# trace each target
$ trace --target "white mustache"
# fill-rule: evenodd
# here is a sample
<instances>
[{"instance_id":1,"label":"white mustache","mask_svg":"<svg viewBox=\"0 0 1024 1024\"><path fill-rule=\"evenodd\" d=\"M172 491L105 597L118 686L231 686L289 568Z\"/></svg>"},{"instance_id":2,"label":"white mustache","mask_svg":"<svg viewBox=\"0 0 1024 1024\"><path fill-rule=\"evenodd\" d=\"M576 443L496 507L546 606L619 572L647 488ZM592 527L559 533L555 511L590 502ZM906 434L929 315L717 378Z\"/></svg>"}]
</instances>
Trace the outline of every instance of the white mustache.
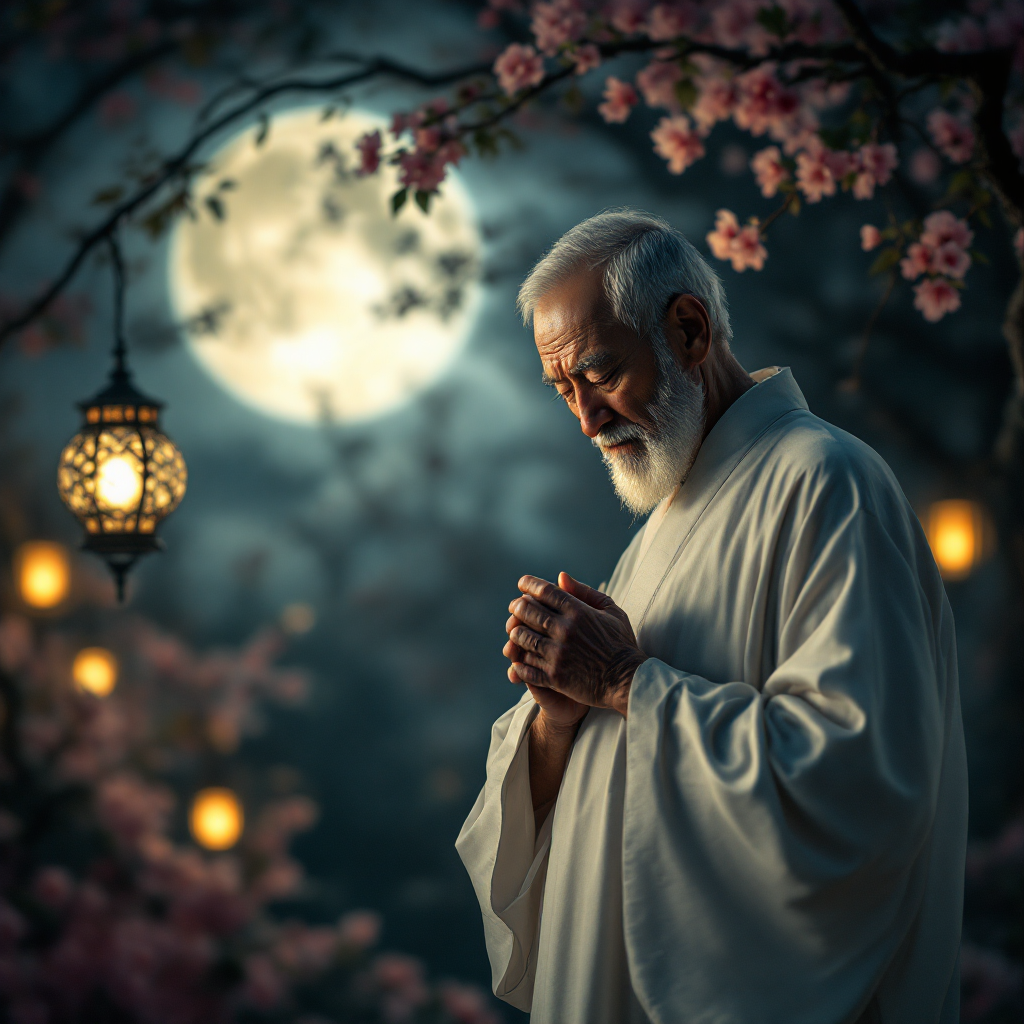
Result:
<instances>
[{"instance_id":1,"label":"white mustache","mask_svg":"<svg viewBox=\"0 0 1024 1024\"><path fill-rule=\"evenodd\" d=\"M638 442L643 443L646 439L647 433L644 428L636 424L625 423L611 424L603 428L596 437L592 438L592 442L596 447L603 449L627 442Z\"/></svg>"}]
</instances>

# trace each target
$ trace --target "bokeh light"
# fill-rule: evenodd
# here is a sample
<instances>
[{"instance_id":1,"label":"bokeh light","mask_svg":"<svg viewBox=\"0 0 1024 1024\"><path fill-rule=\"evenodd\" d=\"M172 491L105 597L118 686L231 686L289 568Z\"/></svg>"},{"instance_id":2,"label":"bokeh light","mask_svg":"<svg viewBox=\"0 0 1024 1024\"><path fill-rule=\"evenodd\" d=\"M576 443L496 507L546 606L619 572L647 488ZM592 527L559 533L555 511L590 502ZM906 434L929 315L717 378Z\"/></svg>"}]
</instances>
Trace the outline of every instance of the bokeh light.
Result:
<instances>
[{"instance_id":1,"label":"bokeh light","mask_svg":"<svg viewBox=\"0 0 1024 1024\"><path fill-rule=\"evenodd\" d=\"M948 499L933 503L930 507L927 518L927 536L937 565L943 578L950 580L962 579L968 576L984 556L985 525L983 511L976 502L959 499Z\"/></svg>"},{"instance_id":2,"label":"bokeh light","mask_svg":"<svg viewBox=\"0 0 1024 1024\"><path fill-rule=\"evenodd\" d=\"M193 836L200 845L211 850L226 850L235 845L241 835L244 825L244 813L238 798L232 790L219 787L211 787L202 790L195 796L190 815L190 827Z\"/></svg>"},{"instance_id":3,"label":"bokeh light","mask_svg":"<svg viewBox=\"0 0 1024 1024\"><path fill-rule=\"evenodd\" d=\"M32 541L20 545L15 557L15 569L18 588L22 600L31 607L39 609L51 609L62 603L67 596L70 588L70 562L67 550L60 543L45 541Z\"/></svg>"},{"instance_id":4,"label":"bokeh light","mask_svg":"<svg viewBox=\"0 0 1024 1024\"><path fill-rule=\"evenodd\" d=\"M72 670L72 677L76 687L80 690L101 698L109 695L115 687L118 679L118 660L112 652L102 647L88 647L79 651L74 660Z\"/></svg>"}]
</instances>

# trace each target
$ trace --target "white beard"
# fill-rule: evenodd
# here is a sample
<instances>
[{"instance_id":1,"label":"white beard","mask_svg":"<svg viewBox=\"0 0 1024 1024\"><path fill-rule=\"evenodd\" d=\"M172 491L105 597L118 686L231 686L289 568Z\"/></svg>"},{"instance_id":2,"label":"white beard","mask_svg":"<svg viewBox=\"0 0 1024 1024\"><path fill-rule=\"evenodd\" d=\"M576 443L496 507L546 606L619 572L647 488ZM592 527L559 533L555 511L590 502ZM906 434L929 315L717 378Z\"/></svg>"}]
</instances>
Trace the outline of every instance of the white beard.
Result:
<instances>
[{"instance_id":1,"label":"white beard","mask_svg":"<svg viewBox=\"0 0 1024 1024\"><path fill-rule=\"evenodd\" d=\"M651 424L622 423L604 428L592 442L600 449L616 492L623 504L636 515L645 515L671 494L689 473L701 444L704 424L704 389L702 383L681 370L662 339L656 337L652 342L658 363L660 382L655 396L646 409ZM632 450L627 453L610 453L606 447L625 441L633 442Z\"/></svg>"}]
</instances>

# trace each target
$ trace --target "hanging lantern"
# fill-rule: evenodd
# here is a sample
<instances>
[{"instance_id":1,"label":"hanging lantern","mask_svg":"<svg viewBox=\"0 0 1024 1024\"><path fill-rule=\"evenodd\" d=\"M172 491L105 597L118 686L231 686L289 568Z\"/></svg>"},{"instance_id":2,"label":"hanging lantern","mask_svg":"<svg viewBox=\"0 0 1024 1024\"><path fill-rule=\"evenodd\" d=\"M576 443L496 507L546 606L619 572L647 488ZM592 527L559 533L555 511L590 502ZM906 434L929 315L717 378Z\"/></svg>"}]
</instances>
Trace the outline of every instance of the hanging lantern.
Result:
<instances>
[{"instance_id":1,"label":"hanging lantern","mask_svg":"<svg viewBox=\"0 0 1024 1024\"><path fill-rule=\"evenodd\" d=\"M45 541L31 541L20 545L15 555L15 575L20 596L27 606L37 609L52 609L64 601L70 589L70 563L67 550L60 543Z\"/></svg>"},{"instance_id":2,"label":"hanging lantern","mask_svg":"<svg viewBox=\"0 0 1024 1024\"><path fill-rule=\"evenodd\" d=\"M107 697L116 686L118 675L118 663L114 654L105 648L91 647L80 650L74 660L72 668L72 679L78 689L99 698Z\"/></svg>"},{"instance_id":3,"label":"hanging lantern","mask_svg":"<svg viewBox=\"0 0 1024 1024\"><path fill-rule=\"evenodd\" d=\"M236 845L244 826L244 814L241 804L232 790L218 787L202 789L194 799L190 815L190 828L193 836L200 845L211 850L224 850Z\"/></svg>"},{"instance_id":4,"label":"hanging lantern","mask_svg":"<svg viewBox=\"0 0 1024 1024\"><path fill-rule=\"evenodd\" d=\"M966 578L988 553L989 532L983 508L977 503L969 500L950 499L934 502L929 508L926 525L927 537L941 575L948 580L957 580Z\"/></svg>"},{"instance_id":5,"label":"hanging lantern","mask_svg":"<svg viewBox=\"0 0 1024 1024\"><path fill-rule=\"evenodd\" d=\"M111 249L115 281L115 328L114 367L107 386L90 400L78 404L84 417L80 430L63 449L58 466L58 490L63 501L86 529L82 547L105 559L115 578L119 603L124 599L124 577L139 558L164 546L156 534L157 525L178 506L186 490L187 470L180 452L160 428L161 403L141 393L133 385L127 365L122 325L124 279L120 251L112 238Z\"/></svg>"}]
</instances>

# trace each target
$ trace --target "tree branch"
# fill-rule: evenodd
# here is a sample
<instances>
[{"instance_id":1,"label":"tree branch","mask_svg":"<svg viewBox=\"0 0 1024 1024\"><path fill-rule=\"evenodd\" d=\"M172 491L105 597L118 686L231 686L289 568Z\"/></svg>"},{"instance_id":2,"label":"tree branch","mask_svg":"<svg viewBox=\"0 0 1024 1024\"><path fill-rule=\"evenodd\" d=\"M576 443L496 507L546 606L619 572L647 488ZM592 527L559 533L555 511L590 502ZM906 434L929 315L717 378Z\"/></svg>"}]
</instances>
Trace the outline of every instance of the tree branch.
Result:
<instances>
[{"instance_id":1,"label":"tree branch","mask_svg":"<svg viewBox=\"0 0 1024 1024\"><path fill-rule=\"evenodd\" d=\"M854 0L835 0L857 45L880 70L908 77L959 77L969 80L980 93L980 104L973 117L982 147L981 171L997 194L1011 222L1018 226L1024 225L1024 175L1004 129L1004 100L1012 66L1013 51L1009 48L963 53L947 53L932 49L905 53L897 50L878 36Z\"/></svg>"},{"instance_id":2,"label":"tree branch","mask_svg":"<svg viewBox=\"0 0 1024 1024\"><path fill-rule=\"evenodd\" d=\"M269 101L287 93L327 94L356 85L375 77L391 76L426 87L438 87L481 72L481 64L455 71L432 73L410 68L386 58L374 58L356 72L320 79L287 79L265 86L197 132L176 155L166 160L160 169L131 196L115 206L105 219L80 239L74 252L51 283L18 314L0 326L0 343L8 339L42 314L69 283L90 253L116 229L119 223L139 210L165 185L179 175L188 174L191 160L207 141Z\"/></svg>"},{"instance_id":3,"label":"tree branch","mask_svg":"<svg viewBox=\"0 0 1024 1024\"><path fill-rule=\"evenodd\" d=\"M10 176L0 201L0 243L5 238L26 202L20 187L20 179L35 172L50 149L76 121L90 111L95 103L110 90L149 65L168 56L178 48L178 42L163 42L148 49L133 54L87 84L71 105L50 126L38 133L20 138L3 140L2 150L7 153L21 149L19 164Z\"/></svg>"}]
</instances>

